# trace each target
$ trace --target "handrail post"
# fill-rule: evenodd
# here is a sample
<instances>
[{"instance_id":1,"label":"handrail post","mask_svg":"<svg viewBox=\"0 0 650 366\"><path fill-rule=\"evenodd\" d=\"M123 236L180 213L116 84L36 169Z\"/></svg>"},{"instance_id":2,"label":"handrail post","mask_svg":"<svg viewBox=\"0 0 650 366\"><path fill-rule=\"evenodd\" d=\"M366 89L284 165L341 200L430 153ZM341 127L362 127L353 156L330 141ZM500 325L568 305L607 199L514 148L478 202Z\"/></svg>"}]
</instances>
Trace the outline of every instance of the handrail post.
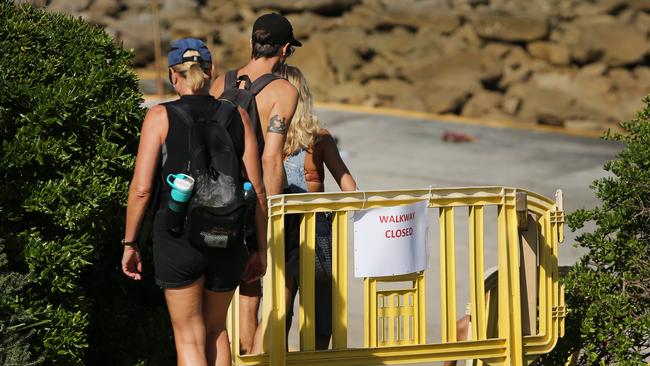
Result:
<instances>
[{"instance_id":1,"label":"handrail post","mask_svg":"<svg viewBox=\"0 0 650 366\"><path fill-rule=\"evenodd\" d=\"M440 217L440 265L441 297L441 316L442 330L441 334L442 342L456 342L456 307L455 274L455 252L454 229L454 211L453 207L441 207L439 215Z\"/></svg>"},{"instance_id":2,"label":"handrail post","mask_svg":"<svg viewBox=\"0 0 650 366\"><path fill-rule=\"evenodd\" d=\"M415 336L417 344L426 344L426 307L425 284L425 276L423 271L415 281L416 285L414 286L417 290L417 299L413 300L417 301L418 307L417 305L418 312L417 310L418 322L413 321L418 327L418 334Z\"/></svg>"},{"instance_id":3,"label":"handrail post","mask_svg":"<svg viewBox=\"0 0 650 366\"><path fill-rule=\"evenodd\" d=\"M517 227L519 231L519 248L521 261L519 270L520 276L522 312L522 335L530 335L535 332L536 316L536 305L535 301L537 290L536 278L537 270L537 237L538 233L534 218L529 214L527 202L527 194L524 192L516 192L515 197L515 206L517 223Z\"/></svg>"},{"instance_id":4,"label":"handrail post","mask_svg":"<svg viewBox=\"0 0 650 366\"><path fill-rule=\"evenodd\" d=\"M263 297L265 318L269 324L262 324L266 329L264 337L263 352L269 354L270 364L274 366L286 366L286 310L285 287L284 222L284 215L271 216L269 221L268 246L268 272L264 278L264 293Z\"/></svg>"},{"instance_id":5,"label":"handrail post","mask_svg":"<svg viewBox=\"0 0 650 366\"><path fill-rule=\"evenodd\" d=\"M519 366L523 365L523 351L522 347L523 341L521 325L521 310L518 266L518 237L516 221L516 212L514 206L514 202L510 203L506 202L498 207L498 292L499 302L498 329L499 337L507 339L506 365Z\"/></svg>"},{"instance_id":6,"label":"handrail post","mask_svg":"<svg viewBox=\"0 0 650 366\"><path fill-rule=\"evenodd\" d=\"M517 221L517 215L515 206L506 206L507 213L508 261L510 289L510 305L511 310L510 327L510 333L511 341L509 346L511 358L510 365L515 366L523 366L525 362L523 353L522 314L522 296L519 271L520 269L519 258L519 235Z\"/></svg>"},{"instance_id":7,"label":"handrail post","mask_svg":"<svg viewBox=\"0 0 650 366\"><path fill-rule=\"evenodd\" d=\"M334 212L332 231L332 302L332 349L343 349L347 348L347 337L348 323L347 316L348 312L347 301L348 281L347 277L348 225L348 213L344 211Z\"/></svg>"},{"instance_id":8,"label":"handrail post","mask_svg":"<svg viewBox=\"0 0 650 366\"><path fill-rule=\"evenodd\" d=\"M300 295L300 350L307 351L315 350L315 270L314 266L315 260L316 212L311 212L303 214L300 226L300 242L299 246L300 256L299 262L300 266L300 283L299 287Z\"/></svg>"},{"instance_id":9,"label":"handrail post","mask_svg":"<svg viewBox=\"0 0 650 366\"><path fill-rule=\"evenodd\" d=\"M521 299L522 303L522 307L523 335L530 335L536 333L536 300L538 291L537 278L538 237L538 233L536 221L532 215L527 214L527 226L525 230L521 230L519 234L520 238L520 243L519 247L521 260L519 273L522 293Z\"/></svg>"},{"instance_id":10,"label":"handrail post","mask_svg":"<svg viewBox=\"0 0 650 366\"><path fill-rule=\"evenodd\" d=\"M522 231L526 231L528 226L528 219L527 198L527 194L524 192L516 192L515 197L515 207L517 215L517 225L518 229Z\"/></svg>"},{"instance_id":11,"label":"handrail post","mask_svg":"<svg viewBox=\"0 0 650 366\"><path fill-rule=\"evenodd\" d=\"M483 206L471 206L469 209L469 242L470 248L469 252L470 262L470 285L471 291L470 295L471 313L471 331L472 339L477 340L486 339L486 333L487 327L486 318L485 289L483 277L484 269L484 253Z\"/></svg>"}]
</instances>

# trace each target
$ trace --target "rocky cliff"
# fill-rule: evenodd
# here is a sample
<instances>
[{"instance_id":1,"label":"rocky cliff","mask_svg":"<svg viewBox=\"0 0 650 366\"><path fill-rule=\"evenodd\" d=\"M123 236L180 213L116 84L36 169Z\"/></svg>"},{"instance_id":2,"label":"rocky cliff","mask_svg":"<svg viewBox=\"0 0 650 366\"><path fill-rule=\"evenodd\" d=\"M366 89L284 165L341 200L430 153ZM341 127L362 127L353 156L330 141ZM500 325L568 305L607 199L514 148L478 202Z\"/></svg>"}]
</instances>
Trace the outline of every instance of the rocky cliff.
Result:
<instances>
[{"instance_id":1,"label":"rocky cliff","mask_svg":"<svg viewBox=\"0 0 650 366\"><path fill-rule=\"evenodd\" d=\"M319 101L358 104L495 119L503 119L587 129L602 129L633 116L642 106L642 98L650 92L650 0L287 0L159 0L163 50L175 38L189 36L213 39L217 64L220 72L246 62L250 56L249 39L253 20L264 12L277 11L286 15L293 24L296 35L304 44L288 62L303 68ZM135 50L135 67L150 67L153 59L151 0L34 0L49 9L81 15L123 40L124 46Z\"/></svg>"}]
</instances>

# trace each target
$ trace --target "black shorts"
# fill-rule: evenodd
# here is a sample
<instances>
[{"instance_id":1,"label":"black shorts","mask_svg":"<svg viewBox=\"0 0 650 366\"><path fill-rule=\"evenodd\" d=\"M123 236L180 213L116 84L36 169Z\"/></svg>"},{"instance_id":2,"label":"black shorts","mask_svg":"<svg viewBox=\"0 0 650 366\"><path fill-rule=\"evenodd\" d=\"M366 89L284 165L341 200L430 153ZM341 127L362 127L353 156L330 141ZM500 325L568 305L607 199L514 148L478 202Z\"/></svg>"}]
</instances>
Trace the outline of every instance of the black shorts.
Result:
<instances>
[{"instance_id":1,"label":"black shorts","mask_svg":"<svg viewBox=\"0 0 650 366\"><path fill-rule=\"evenodd\" d=\"M248 255L248 251L243 242L226 248L220 248L198 247L193 245L184 237L174 237L167 232L164 223L164 215L166 208L161 208L155 215L153 232L154 252L154 264L156 284L163 288L176 288L189 285L204 275L205 279L204 287L209 290L219 292L224 292L236 289L240 282Z\"/></svg>"}]
</instances>

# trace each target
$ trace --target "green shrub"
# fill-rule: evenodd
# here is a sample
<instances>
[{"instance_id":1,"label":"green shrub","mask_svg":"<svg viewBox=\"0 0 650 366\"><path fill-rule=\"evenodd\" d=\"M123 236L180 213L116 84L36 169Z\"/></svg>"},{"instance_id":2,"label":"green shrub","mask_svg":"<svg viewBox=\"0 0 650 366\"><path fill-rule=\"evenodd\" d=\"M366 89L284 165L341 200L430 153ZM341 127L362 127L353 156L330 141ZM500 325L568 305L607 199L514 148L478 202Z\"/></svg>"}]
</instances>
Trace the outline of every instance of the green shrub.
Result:
<instances>
[{"instance_id":1,"label":"green shrub","mask_svg":"<svg viewBox=\"0 0 650 366\"><path fill-rule=\"evenodd\" d=\"M590 251L572 268L565 280L568 311L565 337L561 339L555 350L543 362L547 365L560 365L571 353L581 350L577 365L645 365L650 355L650 98L646 98L646 108L633 120L622 124L625 134L616 134L607 138L623 142L626 146L613 161L606 163L605 168L613 176L596 180L592 186L603 205L591 210L578 210L568 217L569 226L574 230L581 228L589 221L596 223L595 231L582 234L577 238L577 243Z\"/></svg>"},{"instance_id":2,"label":"green shrub","mask_svg":"<svg viewBox=\"0 0 650 366\"><path fill-rule=\"evenodd\" d=\"M152 284L150 251L144 249L146 281L136 284L122 277L119 267L127 190L133 167L138 130L144 115L136 77L129 69L132 54L115 46L114 41L101 30L79 19L1 0L0 5L0 204L0 236L6 256L0 257L0 316L0 360L21 359L20 364L38 361L53 365L163 364L173 357L169 325L159 290Z\"/></svg>"},{"instance_id":3,"label":"green shrub","mask_svg":"<svg viewBox=\"0 0 650 366\"><path fill-rule=\"evenodd\" d=\"M34 324L34 318L16 303L15 298L20 297L20 293L29 282L29 276L12 271L7 268L8 263L7 256L4 252L4 244L0 239L0 351L0 365L5 366L17 366L32 365L38 363L41 359L35 359L30 351L29 338L33 336L33 331L27 330L28 324Z\"/></svg>"}]
</instances>

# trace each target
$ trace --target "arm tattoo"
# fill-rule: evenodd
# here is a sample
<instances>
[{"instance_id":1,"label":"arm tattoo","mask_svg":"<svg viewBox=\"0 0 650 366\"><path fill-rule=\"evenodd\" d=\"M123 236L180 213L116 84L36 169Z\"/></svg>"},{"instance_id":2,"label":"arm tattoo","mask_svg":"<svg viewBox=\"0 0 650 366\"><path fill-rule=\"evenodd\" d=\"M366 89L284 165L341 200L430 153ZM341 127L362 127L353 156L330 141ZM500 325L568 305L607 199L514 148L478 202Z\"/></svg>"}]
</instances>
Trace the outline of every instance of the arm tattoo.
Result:
<instances>
[{"instance_id":1,"label":"arm tattoo","mask_svg":"<svg viewBox=\"0 0 650 366\"><path fill-rule=\"evenodd\" d=\"M283 135L287 135L287 128L285 122L285 118L281 117L276 114L271 117L268 127L267 132L276 133Z\"/></svg>"}]
</instances>

